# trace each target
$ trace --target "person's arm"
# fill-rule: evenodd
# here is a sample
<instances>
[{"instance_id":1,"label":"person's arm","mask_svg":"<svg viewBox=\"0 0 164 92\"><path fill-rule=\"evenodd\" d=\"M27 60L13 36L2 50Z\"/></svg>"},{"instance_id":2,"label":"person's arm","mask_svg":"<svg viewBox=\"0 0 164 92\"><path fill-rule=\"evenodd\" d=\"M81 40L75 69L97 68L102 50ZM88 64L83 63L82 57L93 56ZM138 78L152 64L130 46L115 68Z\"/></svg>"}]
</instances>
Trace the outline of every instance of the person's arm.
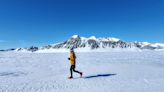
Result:
<instances>
[{"instance_id":1,"label":"person's arm","mask_svg":"<svg viewBox=\"0 0 164 92\"><path fill-rule=\"evenodd\" d=\"M73 60L74 58L74 54L70 54L69 60Z\"/></svg>"},{"instance_id":2,"label":"person's arm","mask_svg":"<svg viewBox=\"0 0 164 92\"><path fill-rule=\"evenodd\" d=\"M69 61L71 58L71 54L68 58Z\"/></svg>"},{"instance_id":3,"label":"person's arm","mask_svg":"<svg viewBox=\"0 0 164 92\"><path fill-rule=\"evenodd\" d=\"M74 52L74 57L76 60L76 56Z\"/></svg>"}]
</instances>

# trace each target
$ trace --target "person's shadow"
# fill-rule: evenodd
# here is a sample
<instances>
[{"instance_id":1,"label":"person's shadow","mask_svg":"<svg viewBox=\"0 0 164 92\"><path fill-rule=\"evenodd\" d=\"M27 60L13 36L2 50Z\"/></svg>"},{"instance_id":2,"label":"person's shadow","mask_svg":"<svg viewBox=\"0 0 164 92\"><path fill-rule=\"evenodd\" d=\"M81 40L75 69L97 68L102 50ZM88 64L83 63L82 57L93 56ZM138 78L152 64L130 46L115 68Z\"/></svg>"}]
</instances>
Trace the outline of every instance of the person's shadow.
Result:
<instances>
[{"instance_id":1,"label":"person's shadow","mask_svg":"<svg viewBox=\"0 0 164 92\"><path fill-rule=\"evenodd\" d=\"M118 74L98 74L96 75L86 76L83 78L88 79L92 78L105 77L114 76Z\"/></svg>"}]
</instances>

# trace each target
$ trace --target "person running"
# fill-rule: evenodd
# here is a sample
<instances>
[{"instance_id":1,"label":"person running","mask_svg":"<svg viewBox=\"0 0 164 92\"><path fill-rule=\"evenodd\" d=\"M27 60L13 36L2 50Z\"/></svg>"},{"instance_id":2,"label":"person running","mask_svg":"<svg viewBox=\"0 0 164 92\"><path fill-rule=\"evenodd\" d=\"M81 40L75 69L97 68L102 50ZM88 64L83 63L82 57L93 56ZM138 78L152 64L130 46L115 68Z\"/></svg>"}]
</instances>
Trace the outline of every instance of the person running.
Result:
<instances>
[{"instance_id":1,"label":"person running","mask_svg":"<svg viewBox=\"0 0 164 92\"><path fill-rule=\"evenodd\" d=\"M70 61L71 67L70 68L70 72L71 76L68 78L71 79L73 78L73 72L79 73L82 78L83 73L76 70L75 71L76 65L76 56L74 51L73 48L70 50L70 57L68 58Z\"/></svg>"}]
</instances>

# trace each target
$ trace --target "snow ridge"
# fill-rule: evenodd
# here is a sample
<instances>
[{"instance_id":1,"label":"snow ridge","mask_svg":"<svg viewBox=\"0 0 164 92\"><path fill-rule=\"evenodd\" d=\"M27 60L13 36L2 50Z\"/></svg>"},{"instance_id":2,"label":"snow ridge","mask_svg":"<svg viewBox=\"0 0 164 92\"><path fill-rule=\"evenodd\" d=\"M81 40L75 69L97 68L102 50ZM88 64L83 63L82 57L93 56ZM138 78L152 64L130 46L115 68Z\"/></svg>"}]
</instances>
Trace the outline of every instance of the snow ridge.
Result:
<instances>
[{"instance_id":1,"label":"snow ridge","mask_svg":"<svg viewBox=\"0 0 164 92\"><path fill-rule=\"evenodd\" d=\"M113 49L122 50L120 49L125 49L142 50L164 50L164 44L157 43L141 42L126 42L117 38L112 37L102 38L104 37L96 38L95 36L87 37L81 37L78 35L74 35L67 40L63 42L49 45L41 47L38 47L32 46L28 48L18 48L13 51L29 51L33 52L40 51L53 51L51 52L60 51L58 52L63 51L65 51L70 49L71 48L75 48L79 50L83 50L87 51L92 50L109 51Z\"/></svg>"}]
</instances>

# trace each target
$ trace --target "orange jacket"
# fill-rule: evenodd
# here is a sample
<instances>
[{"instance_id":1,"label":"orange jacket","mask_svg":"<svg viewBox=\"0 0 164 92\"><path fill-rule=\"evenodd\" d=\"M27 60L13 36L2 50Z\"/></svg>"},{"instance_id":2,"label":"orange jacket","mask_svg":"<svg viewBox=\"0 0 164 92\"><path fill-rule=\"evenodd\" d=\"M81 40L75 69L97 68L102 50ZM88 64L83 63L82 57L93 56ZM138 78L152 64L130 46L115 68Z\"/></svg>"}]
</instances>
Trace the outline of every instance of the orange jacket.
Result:
<instances>
[{"instance_id":1,"label":"orange jacket","mask_svg":"<svg viewBox=\"0 0 164 92\"><path fill-rule=\"evenodd\" d=\"M74 52L71 52L70 55L70 63L71 65L75 65L76 63L76 56Z\"/></svg>"}]
</instances>

